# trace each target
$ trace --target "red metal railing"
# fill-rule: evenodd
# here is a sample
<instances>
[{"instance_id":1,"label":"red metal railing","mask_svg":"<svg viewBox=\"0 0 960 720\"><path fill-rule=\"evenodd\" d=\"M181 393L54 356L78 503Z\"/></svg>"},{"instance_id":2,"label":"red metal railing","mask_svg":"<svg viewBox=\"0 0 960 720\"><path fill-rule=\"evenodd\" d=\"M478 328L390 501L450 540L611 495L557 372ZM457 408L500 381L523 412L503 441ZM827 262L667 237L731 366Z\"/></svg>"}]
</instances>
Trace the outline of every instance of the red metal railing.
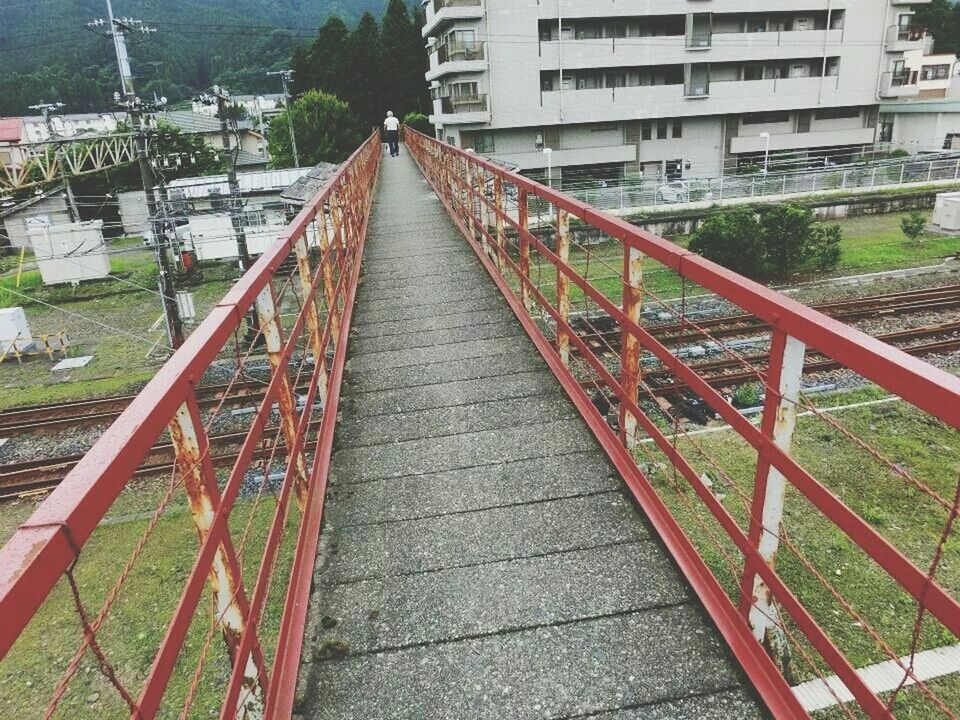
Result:
<instances>
[{"instance_id":1,"label":"red metal railing","mask_svg":"<svg viewBox=\"0 0 960 720\"><path fill-rule=\"evenodd\" d=\"M43 716L184 717L217 712L221 718L290 717L292 708L353 304L382 145L374 134L359 148L273 245L235 285L55 491L13 535L0 554L0 659L36 672L13 674L30 712L47 705ZM266 390L261 403L245 412L222 412L223 404L203 411L197 401L196 388L228 379L227 386L258 381ZM165 432L177 451L167 484L131 487L134 472ZM230 430L234 461L226 463L216 430ZM211 589L211 608L198 607L206 585Z\"/></svg>"},{"instance_id":2,"label":"red metal railing","mask_svg":"<svg viewBox=\"0 0 960 720\"><path fill-rule=\"evenodd\" d=\"M407 129L405 139L417 162L636 497L767 705L780 717L802 717L812 705L788 685L808 681L850 718L859 710L874 718L892 717L907 705L954 717L948 694L916 673L913 662L921 650L955 642L960 632L958 556L955 529L960 493L956 468L946 456L939 465L878 430L891 406L924 444L931 433L955 454L960 417L960 379L638 228L476 156ZM868 399L847 409L827 408L802 386L807 349L839 362L846 369L838 382L856 385ZM759 427L737 409L698 357L710 351L735 360L734 371L749 371L763 408ZM697 321L719 305L729 313L746 313L763 320L767 327L743 341L759 354L746 354L743 346L716 338ZM883 660L900 682L885 688L856 670ZM700 430L687 418L699 416L712 426ZM885 493L871 507L873 491Z\"/></svg>"}]
</instances>

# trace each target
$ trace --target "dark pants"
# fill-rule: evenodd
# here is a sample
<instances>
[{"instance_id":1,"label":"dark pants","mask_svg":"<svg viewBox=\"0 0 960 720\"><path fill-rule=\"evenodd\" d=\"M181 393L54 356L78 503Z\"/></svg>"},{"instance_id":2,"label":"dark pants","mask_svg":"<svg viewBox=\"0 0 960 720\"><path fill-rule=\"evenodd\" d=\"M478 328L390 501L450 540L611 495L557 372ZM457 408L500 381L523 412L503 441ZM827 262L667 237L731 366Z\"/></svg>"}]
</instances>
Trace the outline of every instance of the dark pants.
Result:
<instances>
[{"instance_id":1,"label":"dark pants","mask_svg":"<svg viewBox=\"0 0 960 720\"><path fill-rule=\"evenodd\" d=\"M386 131L386 140L389 146L391 155L395 156L399 155L399 132L395 130L393 131Z\"/></svg>"}]
</instances>

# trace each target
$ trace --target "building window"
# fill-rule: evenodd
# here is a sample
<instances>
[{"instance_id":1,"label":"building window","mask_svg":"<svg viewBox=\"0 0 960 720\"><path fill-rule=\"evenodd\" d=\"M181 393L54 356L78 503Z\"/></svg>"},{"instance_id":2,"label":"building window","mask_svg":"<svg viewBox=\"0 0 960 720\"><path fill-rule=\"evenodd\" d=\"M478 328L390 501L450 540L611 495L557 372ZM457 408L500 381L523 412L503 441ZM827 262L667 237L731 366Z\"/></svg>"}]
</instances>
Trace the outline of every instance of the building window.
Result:
<instances>
[{"instance_id":1,"label":"building window","mask_svg":"<svg viewBox=\"0 0 960 720\"><path fill-rule=\"evenodd\" d=\"M672 138L682 138L682 120L674 120L672 126Z\"/></svg>"},{"instance_id":2,"label":"building window","mask_svg":"<svg viewBox=\"0 0 960 720\"><path fill-rule=\"evenodd\" d=\"M677 160L670 160L665 162L666 180L674 180L682 178L683 164L682 158Z\"/></svg>"},{"instance_id":3,"label":"building window","mask_svg":"<svg viewBox=\"0 0 960 720\"><path fill-rule=\"evenodd\" d=\"M658 120L657 123L657 139L667 139L667 120Z\"/></svg>"},{"instance_id":4,"label":"building window","mask_svg":"<svg viewBox=\"0 0 960 720\"><path fill-rule=\"evenodd\" d=\"M766 111L768 112L747 113L742 116L741 120L741 124L745 125L756 124L768 124L788 122L790 118L789 112L783 111Z\"/></svg>"},{"instance_id":5,"label":"building window","mask_svg":"<svg viewBox=\"0 0 960 720\"><path fill-rule=\"evenodd\" d=\"M763 65L755 64L748 64L743 66L743 80L745 81L762 80L764 75L764 69Z\"/></svg>"},{"instance_id":6,"label":"building window","mask_svg":"<svg viewBox=\"0 0 960 720\"><path fill-rule=\"evenodd\" d=\"M859 118L861 114L860 107L837 107L835 108L823 108L815 110L815 119L819 120L823 120L847 118Z\"/></svg>"},{"instance_id":7,"label":"building window","mask_svg":"<svg viewBox=\"0 0 960 720\"><path fill-rule=\"evenodd\" d=\"M620 128L616 122L609 122L607 123L600 123L591 125L591 132L607 132L616 131Z\"/></svg>"},{"instance_id":8,"label":"building window","mask_svg":"<svg viewBox=\"0 0 960 720\"><path fill-rule=\"evenodd\" d=\"M923 66L920 75L920 80L937 80L948 79L950 76L950 64L940 65Z\"/></svg>"},{"instance_id":9,"label":"building window","mask_svg":"<svg viewBox=\"0 0 960 720\"><path fill-rule=\"evenodd\" d=\"M879 139L880 142L892 142L894 122L884 120L881 124L880 128Z\"/></svg>"},{"instance_id":10,"label":"building window","mask_svg":"<svg viewBox=\"0 0 960 720\"><path fill-rule=\"evenodd\" d=\"M495 152L494 133L487 131L473 132L472 142L474 150L479 153L491 153Z\"/></svg>"},{"instance_id":11,"label":"building window","mask_svg":"<svg viewBox=\"0 0 960 720\"><path fill-rule=\"evenodd\" d=\"M650 121L646 121L641 124L641 140L651 140L652 136L652 124Z\"/></svg>"}]
</instances>

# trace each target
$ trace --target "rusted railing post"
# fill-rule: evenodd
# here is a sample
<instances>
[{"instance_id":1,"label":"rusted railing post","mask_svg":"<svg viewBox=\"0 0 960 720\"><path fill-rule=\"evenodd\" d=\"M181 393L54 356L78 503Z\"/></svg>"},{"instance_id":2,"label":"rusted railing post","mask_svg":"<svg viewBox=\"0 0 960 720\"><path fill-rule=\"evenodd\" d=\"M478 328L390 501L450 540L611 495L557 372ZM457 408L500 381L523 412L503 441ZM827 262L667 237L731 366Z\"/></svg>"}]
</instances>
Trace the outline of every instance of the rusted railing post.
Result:
<instances>
[{"instance_id":1,"label":"rusted railing post","mask_svg":"<svg viewBox=\"0 0 960 720\"><path fill-rule=\"evenodd\" d=\"M569 334L565 327L569 320L570 307L569 288L569 278L558 265L556 288L557 308L561 322L557 323L557 345L560 358L564 365L569 366L569 355L570 341ZM569 216L566 210L557 207L556 222L556 252L560 263L567 265L569 261L570 248L569 225Z\"/></svg>"},{"instance_id":2,"label":"rusted railing post","mask_svg":"<svg viewBox=\"0 0 960 720\"><path fill-rule=\"evenodd\" d=\"M496 234L497 245L496 252L496 262L498 267L502 273L504 266L504 255L506 251L505 212L503 182L501 177L498 174L494 179L494 198Z\"/></svg>"},{"instance_id":3,"label":"rusted railing post","mask_svg":"<svg viewBox=\"0 0 960 720\"><path fill-rule=\"evenodd\" d=\"M321 205L317 217L317 221L319 233L319 245L321 256L321 265L327 309L330 319L331 337L334 345L339 344L340 327L339 300L336 296L336 286L331 258L331 245L325 208ZM336 201L335 197L332 193L330 201L332 207L330 212L335 239L339 237L338 221L334 209Z\"/></svg>"},{"instance_id":4,"label":"rusted railing post","mask_svg":"<svg viewBox=\"0 0 960 720\"><path fill-rule=\"evenodd\" d=\"M473 163L468 159L464 160L465 171L464 175L466 192L465 193L463 206L467 214L468 226L470 236L473 241L477 241L477 233L475 213L474 190L474 176ZM484 248L486 251L486 245L484 241Z\"/></svg>"},{"instance_id":5,"label":"rusted railing post","mask_svg":"<svg viewBox=\"0 0 960 720\"><path fill-rule=\"evenodd\" d=\"M643 256L639 250L625 244L624 249L623 274L623 311L627 319L635 323L640 324L643 298ZM640 379L640 342L637 336L623 328L622 335L621 368L621 380L624 396L632 402L638 403ZM625 402L620 403L620 424L623 441L628 449L633 449L636 443L638 419L627 408Z\"/></svg>"},{"instance_id":6,"label":"rusted railing post","mask_svg":"<svg viewBox=\"0 0 960 720\"><path fill-rule=\"evenodd\" d=\"M806 350L804 343L777 330L773 333L761 431L777 448L786 453L790 452L795 425ZM773 568L780 542L780 529L783 516L786 482L784 476L759 453L757 463L749 531L750 544L757 547L763 562ZM778 611L770 590L757 573L753 563L746 562L741 585L741 611L747 615L755 637L762 643L783 669L788 668L790 655L788 640L780 622Z\"/></svg>"},{"instance_id":7,"label":"rusted railing post","mask_svg":"<svg viewBox=\"0 0 960 720\"><path fill-rule=\"evenodd\" d=\"M326 407L327 397L327 387L326 350L323 346L321 334L321 326L315 298L311 291L313 280L313 274L310 262L309 251L305 237L301 236L294 244L298 265L298 270L302 296L305 309L305 322L310 341L311 349L318 375L318 396L322 405ZM318 221L314 218L314 227ZM325 224L325 217L320 216Z\"/></svg>"},{"instance_id":8,"label":"rusted railing post","mask_svg":"<svg viewBox=\"0 0 960 720\"><path fill-rule=\"evenodd\" d=\"M529 230L529 217L528 194L525 189L518 189L518 223L520 230L519 234L521 286L521 296L524 306L528 312L532 312L534 307L530 290L526 281L530 279L530 244L527 234Z\"/></svg>"},{"instance_id":9,"label":"rusted railing post","mask_svg":"<svg viewBox=\"0 0 960 720\"><path fill-rule=\"evenodd\" d=\"M280 388L278 394L278 402L282 433L286 444L288 463L296 463L296 472L294 478L294 489L301 512L305 509L309 487L309 474L308 465L302 449L291 457L291 452L296 442L298 419L296 409L296 399L288 367L282 362L283 337L279 314L275 303L272 282L268 282L256 298L256 308L264 338L269 361L273 372L281 374Z\"/></svg>"},{"instance_id":10,"label":"rusted railing post","mask_svg":"<svg viewBox=\"0 0 960 720\"><path fill-rule=\"evenodd\" d=\"M211 457L208 438L201 420L199 406L193 391L178 409L168 426L175 451L176 467L182 478L193 521L201 543L209 536L220 500L216 474ZM232 662L235 662L240 642L245 630L245 621L249 608L245 592L240 584L241 570L228 532L214 555L209 574L211 590L214 597L218 622ZM263 657L258 643L254 641L255 652L247 654L244 671L244 688L236 716L245 720L257 720L264 715L265 703Z\"/></svg>"}]
</instances>

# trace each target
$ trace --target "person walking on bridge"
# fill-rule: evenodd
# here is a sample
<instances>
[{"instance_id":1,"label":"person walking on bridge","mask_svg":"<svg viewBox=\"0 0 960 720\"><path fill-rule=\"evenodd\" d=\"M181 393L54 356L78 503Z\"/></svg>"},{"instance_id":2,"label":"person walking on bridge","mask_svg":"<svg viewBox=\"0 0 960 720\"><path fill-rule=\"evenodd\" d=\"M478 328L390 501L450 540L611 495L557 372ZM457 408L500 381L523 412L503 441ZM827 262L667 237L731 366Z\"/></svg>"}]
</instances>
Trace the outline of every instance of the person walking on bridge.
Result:
<instances>
[{"instance_id":1,"label":"person walking on bridge","mask_svg":"<svg viewBox=\"0 0 960 720\"><path fill-rule=\"evenodd\" d=\"M389 146L391 157L399 157L399 133L400 121L394 115L392 111L388 111L387 116L383 124L386 135L386 140Z\"/></svg>"}]
</instances>

